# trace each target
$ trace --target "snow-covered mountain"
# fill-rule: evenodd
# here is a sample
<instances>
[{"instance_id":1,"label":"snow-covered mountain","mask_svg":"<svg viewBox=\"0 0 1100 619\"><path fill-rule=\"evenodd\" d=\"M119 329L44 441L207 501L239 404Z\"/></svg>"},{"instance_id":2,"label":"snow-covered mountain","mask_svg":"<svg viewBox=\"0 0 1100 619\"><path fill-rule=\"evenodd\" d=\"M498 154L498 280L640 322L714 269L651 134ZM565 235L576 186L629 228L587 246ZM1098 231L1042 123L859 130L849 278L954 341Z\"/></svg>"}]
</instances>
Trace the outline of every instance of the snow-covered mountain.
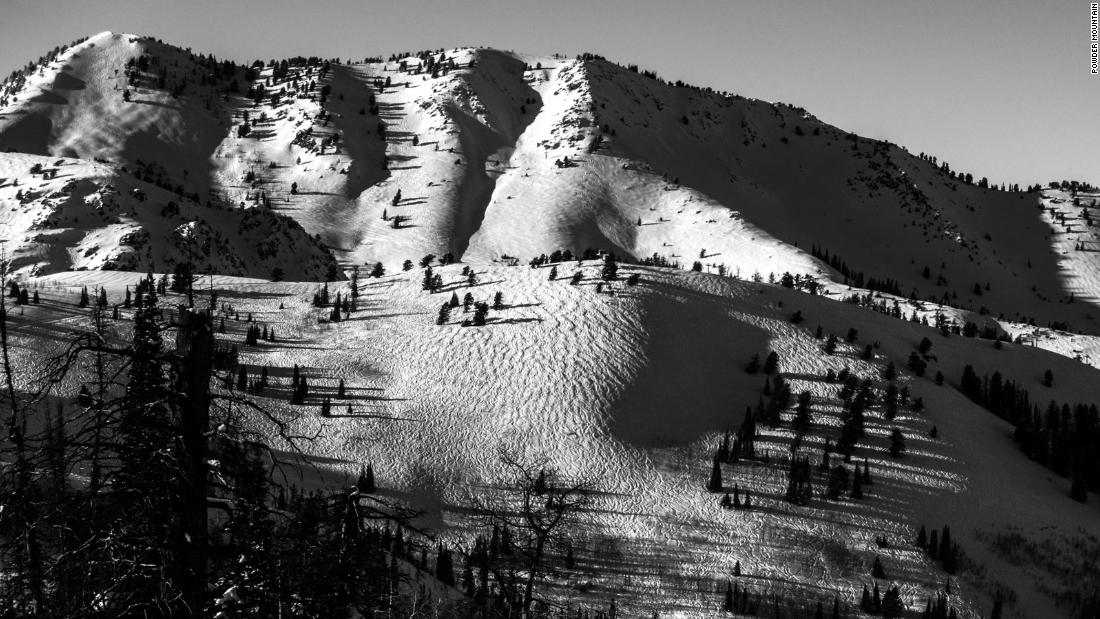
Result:
<instances>
[{"instance_id":1,"label":"snow-covered mountain","mask_svg":"<svg viewBox=\"0 0 1100 619\"><path fill-rule=\"evenodd\" d=\"M986 616L996 595L1007 596L1006 615L1041 617L1076 612L1072 579L1095 589L1097 575L1079 560L1098 556L1096 496L1085 506L1068 498L1069 480L1029 460L1014 441L1013 427L965 396L964 367L1012 381L1042 403L1090 403L1100 361L1100 238L1092 221L1100 191L1083 186L1024 191L969 181L930 156L850 134L798 108L668 82L595 56L545 58L481 48L436 50L354 62L302 58L240 66L133 35L103 33L56 51L0 85L0 200L0 233L22 281L44 299L13 317L20 358L29 365L56 325L86 320L69 307L81 287L104 286L112 302L148 268L165 273L182 261L215 275L228 344L242 341L241 313L279 331L279 340L241 348L248 373L269 367L278 387L259 397L303 437L323 431L311 454L338 478L372 461L388 491L427 510L429 526L461 547L472 533L464 511L500 477L499 448L525 451L570 474L597 479L604 494L590 528L576 533L582 566L554 580L561 600L598 603L614 597L634 616L715 616L728 582L805 611L838 597L853 615L876 556L909 609L918 610L952 581L951 604L965 616ZM790 460L808 456L815 467L846 421L842 369L863 381L876 398L847 471L866 461L876 479L865 500L822 498L831 468L815 474L817 495L807 506L785 500ZM792 394L806 393L813 411L811 431L795 439L793 402L775 425L760 424L756 458L721 465L726 488L752 491L752 510L722 510L704 485L723 434L742 425L745 410L769 399L774 378L744 370L752 356L773 353ZM380 262L387 275L362 281L358 309L338 323L308 302L321 284ZM301 366L322 395L346 380L352 413L321 418L318 394L304 407L282 399L294 366ZM950 527L966 558L957 575L948 575L912 543L920 526ZM564 249L610 251L621 258L619 279L599 284L600 262L556 260L557 279L527 261ZM435 317L452 293L488 303L499 290L505 299L484 327L462 328L461 307L441 326ZM434 265L445 293L423 291L421 258L449 254L461 265ZM891 384L908 390L907 405L888 415L883 401ZM888 455L893 428L907 437L907 456ZM949 338L952 323L980 331ZM1044 561L1027 561L1038 547L1050 551ZM254 429L277 433L258 418Z\"/></svg>"},{"instance_id":2,"label":"snow-covered mountain","mask_svg":"<svg viewBox=\"0 0 1100 619\"><path fill-rule=\"evenodd\" d=\"M1097 333L1095 231L1084 219L1097 194L1000 191L954 177L930 156L914 156L897 145L865 139L821 122L800 108L669 83L596 57L542 58L485 49L458 49L394 56L386 62L333 63L307 58L247 69L141 37L104 32L66 49L0 88L0 150L108 162L205 204L270 210L290 216L329 246L344 265L383 262L389 269L431 252L478 264L568 249L599 248L640 259L657 254L688 269L697 260L708 270L727 269L744 277L794 272L843 283L845 276L813 256L827 254L865 284L1014 321ZM1054 219L1044 208L1063 204L1070 218Z\"/></svg>"}]
</instances>

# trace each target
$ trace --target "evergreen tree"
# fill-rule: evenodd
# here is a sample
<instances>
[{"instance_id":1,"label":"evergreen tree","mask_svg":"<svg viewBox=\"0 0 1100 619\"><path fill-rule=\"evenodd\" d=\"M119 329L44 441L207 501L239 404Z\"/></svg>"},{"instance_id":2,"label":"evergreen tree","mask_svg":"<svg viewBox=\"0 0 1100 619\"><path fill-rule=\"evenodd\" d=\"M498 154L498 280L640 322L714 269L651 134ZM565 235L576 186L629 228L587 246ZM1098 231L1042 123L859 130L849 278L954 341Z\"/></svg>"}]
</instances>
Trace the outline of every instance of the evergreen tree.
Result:
<instances>
[{"instance_id":1,"label":"evergreen tree","mask_svg":"<svg viewBox=\"0 0 1100 619\"><path fill-rule=\"evenodd\" d=\"M900 430L895 427L892 431L890 437L890 443L889 452L891 456L898 457L904 454L906 450L904 437Z\"/></svg>"},{"instance_id":2,"label":"evergreen tree","mask_svg":"<svg viewBox=\"0 0 1100 619\"><path fill-rule=\"evenodd\" d=\"M905 607L901 599L898 587L895 586L888 589L882 600L881 609L882 616L886 618L895 619L902 617L905 609Z\"/></svg>"},{"instance_id":3,"label":"evergreen tree","mask_svg":"<svg viewBox=\"0 0 1100 619\"><path fill-rule=\"evenodd\" d=\"M879 557L876 556L873 563L872 570L872 577L876 579L885 579L886 577L885 571L883 566Z\"/></svg>"},{"instance_id":4,"label":"evergreen tree","mask_svg":"<svg viewBox=\"0 0 1100 619\"><path fill-rule=\"evenodd\" d=\"M812 497L812 471L808 459L804 458L792 460L788 472L788 484L786 492L786 501L798 505L808 505Z\"/></svg>"},{"instance_id":5,"label":"evergreen tree","mask_svg":"<svg viewBox=\"0 0 1100 619\"><path fill-rule=\"evenodd\" d=\"M716 458L713 462L712 470L710 476L707 486L707 491L714 493L721 492L723 489L722 473L719 461Z\"/></svg>"},{"instance_id":6,"label":"evergreen tree","mask_svg":"<svg viewBox=\"0 0 1100 619\"><path fill-rule=\"evenodd\" d=\"M829 479L827 490L828 498L832 500L837 500L844 494L848 492L849 483L848 479L849 477L847 468L842 465L838 465L832 468Z\"/></svg>"},{"instance_id":7,"label":"evergreen tree","mask_svg":"<svg viewBox=\"0 0 1100 619\"><path fill-rule=\"evenodd\" d=\"M850 496L854 499L860 500L864 498L862 476L857 472L853 477L851 492Z\"/></svg>"},{"instance_id":8,"label":"evergreen tree","mask_svg":"<svg viewBox=\"0 0 1100 619\"><path fill-rule=\"evenodd\" d=\"M893 361L890 361L887 365L883 372L883 378L888 381L893 381L896 379L897 373L896 367Z\"/></svg>"},{"instance_id":9,"label":"evergreen tree","mask_svg":"<svg viewBox=\"0 0 1100 619\"><path fill-rule=\"evenodd\" d=\"M769 375L774 375L778 370L778 366L779 360L778 355L775 351L771 351L767 357L764 364L764 372Z\"/></svg>"},{"instance_id":10,"label":"evergreen tree","mask_svg":"<svg viewBox=\"0 0 1100 619\"><path fill-rule=\"evenodd\" d=\"M450 550L440 544L437 551L437 555L435 573L436 578L444 584L449 586L454 587L456 583L454 572L452 555Z\"/></svg>"},{"instance_id":11,"label":"evergreen tree","mask_svg":"<svg viewBox=\"0 0 1100 619\"><path fill-rule=\"evenodd\" d=\"M618 267L617 262L613 254L608 253L605 257L601 272L601 278L605 281L613 281L618 279Z\"/></svg>"},{"instance_id":12,"label":"evergreen tree","mask_svg":"<svg viewBox=\"0 0 1100 619\"><path fill-rule=\"evenodd\" d=\"M482 326L486 324L489 308L487 303L480 302L475 304L474 309L474 315L472 321L475 326Z\"/></svg>"},{"instance_id":13,"label":"evergreen tree","mask_svg":"<svg viewBox=\"0 0 1100 619\"><path fill-rule=\"evenodd\" d=\"M369 463L365 468L361 467L359 476L356 485L356 489L362 494L372 494L376 492L376 488L372 464Z\"/></svg>"},{"instance_id":14,"label":"evergreen tree","mask_svg":"<svg viewBox=\"0 0 1100 619\"><path fill-rule=\"evenodd\" d=\"M443 303L440 308L436 321L436 325L443 325L447 323L450 317L451 307L450 303Z\"/></svg>"}]
</instances>

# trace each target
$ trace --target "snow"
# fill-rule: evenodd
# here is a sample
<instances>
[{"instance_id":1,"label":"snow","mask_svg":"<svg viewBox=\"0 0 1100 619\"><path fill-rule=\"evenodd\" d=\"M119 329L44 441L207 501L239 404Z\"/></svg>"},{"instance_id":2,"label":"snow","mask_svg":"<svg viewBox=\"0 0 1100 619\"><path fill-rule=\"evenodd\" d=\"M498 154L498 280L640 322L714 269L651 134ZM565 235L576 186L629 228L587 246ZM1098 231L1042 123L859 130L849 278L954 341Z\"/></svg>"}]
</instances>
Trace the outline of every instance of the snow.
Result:
<instances>
[{"instance_id":1,"label":"snow","mask_svg":"<svg viewBox=\"0 0 1100 619\"><path fill-rule=\"evenodd\" d=\"M595 603L615 594L623 612L679 617L713 617L736 560L746 570L740 584L806 601L857 600L878 555L909 606L917 609L942 586L945 575L909 543L920 525L946 525L977 568L959 576L952 601L972 617L987 613L998 585L1015 590L1021 616L1056 616L1056 568L1017 565L992 543L997 534L1018 530L1039 545L1096 547L1097 500L1083 506L1067 498L1068 482L1027 460L1013 444L1011 428L950 388L966 364L1003 374L1042 398L1089 402L1100 361L1096 236L1067 192L1010 193L952 182L933 164L892 145L856 138L793 107L668 85L602 61L539 57L479 48L445 50L457 69L439 74L400 70L401 61L333 66L322 80L318 67L297 66L268 93L296 79L332 88L327 101L287 94L278 105L191 87L178 100L162 90L136 87L126 103L115 70L145 52L181 72L199 66L193 55L149 39L103 32L33 74L18 99L0 111L0 151L0 184L0 235L23 280L46 300L13 316L19 357L28 366L86 319L70 305L80 287L103 286L115 304L146 268L169 273L194 236L211 242L196 289L218 288L220 301L277 330L278 342L242 348L242 360L256 370L266 364L280 386L259 399L300 434L324 433L305 450L327 479L340 482L371 461L384 491L425 508L424 524L463 544L472 532L466 508L501 488L501 448L546 460L565 474L595 480L602 491L590 525L576 531L580 562L603 567L567 574L557 591L562 598ZM791 431L763 428L758 448L772 460L724 467L726 486L751 490L756 509L723 511L704 487L716 443L759 398L764 378L742 370L751 355L776 351L793 391L813 394L815 427L801 448L816 465L825 435L840 427L837 385L822 380L830 368L877 380L887 360L902 366L924 336L935 342L927 377L943 371L948 387L903 373L900 379L928 409L888 421L875 411L855 460L869 459L875 480L866 500L795 507L782 500ZM956 337L837 301L854 292L839 273L809 254L816 244L868 276L897 280L903 313L996 325L1022 345ZM639 273L641 285L596 293L599 262L559 264L558 281L548 281L549 268L501 267L506 260L589 246L640 259L658 254L687 267L699 260L705 273L622 264L620 278ZM309 302L335 259L345 267L383 262L388 275L363 281L359 309L348 322L327 323ZM434 325L439 306L454 292L488 302L499 289L506 303L483 328L463 328L461 307L443 327ZM420 289L421 269L401 273L402 262L450 252L463 263L440 268L445 291L432 295ZM747 280L785 273L815 276L824 294L815 296ZM139 163L155 162L199 204L137 178ZM315 401L295 408L282 396L295 363L309 379ZM332 418L319 418L317 395L344 378L353 414L337 399ZM812 333L818 325L837 336L858 327L859 341L827 356ZM895 460L884 451L894 425L905 433L910 454ZM228 316L226 341L240 343L246 326ZM273 425L256 416L252 427L277 441ZM481 284L465 287L462 266L473 267ZM1039 384L1048 367L1058 379L1055 391ZM35 163L58 173L54 179L28 173ZM306 465L296 483L322 484ZM871 361L858 358L865 343L876 343ZM294 282L270 282L275 266ZM579 287L567 282L576 269L586 277ZM251 133L238 137L247 111ZM740 279L715 276L720 265Z\"/></svg>"},{"instance_id":2,"label":"snow","mask_svg":"<svg viewBox=\"0 0 1100 619\"><path fill-rule=\"evenodd\" d=\"M909 606L920 606L946 578L909 543L921 523L933 528L947 523L968 557L983 565L982 577L959 576L955 603L986 613L996 581L1014 587L1025 616L1048 616L1056 611L1031 577L990 550L981 536L1018 527L1039 543L1059 544L1092 526L1099 508L1070 501L1067 482L1026 459L1014 445L1009 427L950 388L904 374L900 381L928 405L924 415L901 414L891 423L876 412L868 418L869 445L861 442L854 461L869 458L875 481L865 501L815 502L803 509L783 501L789 426L763 430L757 450L769 452L773 462L725 466L725 482L752 491L753 511L723 511L703 486L720 432L739 426L745 406L755 404L764 377L742 371L750 355L775 349L795 394L808 389L814 396L815 428L802 449L817 464L825 427L839 428L836 385L821 380L827 370L847 367L861 377L876 378L889 358L900 367L923 336L934 341L928 377L940 369L952 383L967 362L985 372L995 369L1040 394L1041 368L1051 367L1058 378L1060 401L1088 400L1095 369L1040 349L1007 344L998 352L987 341L939 335L935 330L834 301L769 285L665 269L623 266L620 274L640 273L640 286L613 285L614 294L594 292L600 263L587 261L582 286L567 283L574 266L559 265L560 280L548 281L549 268L475 268L482 284L469 290L481 301L503 290L507 308L491 312L487 327L461 327L461 306L446 327L434 326L436 309L454 291L466 293L459 265L440 268L447 291L432 295L420 289L421 270L362 281L361 311L342 323L320 324L308 301L319 284L281 284L216 277L220 300L276 329L281 343L242 348L242 360L252 368L268 365L280 384L289 380L289 368L299 363L315 396L345 379L354 413L344 418L345 402L334 400L334 417L321 419L316 404L294 408L272 393L258 399L304 435L323 429L323 437L305 449L335 479L353 479L362 463L371 462L385 490L431 510L424 522L461 542L469 530L462 507L494 488L503 472L496 456L503 447L546 460L565 474L595 479L602 491L591 526L577 532L581 561L610 546L634 572L608 568L587 600L616 590L621 607L685 617L710 616L736 560L746 572L742 585L828 601L835 587L846 600L857 600L874 556L881 556ZM60 285L71 300L76 285L105 285L113 296L132 274L64 273L34 280L51 300ZM840 335L856 324L861 339L829 357L812 334L817 324ZM890 428L896 424L906 434L909 455L895 460L884 453ZM879 342L874 360L858 357L861 342ZM245 325L229 320L227 341L240 342ZM797 327L786 320L797 307L807 318ZM891 540L891 549L877 549L873 539L882 533ZM273 429L256 418L257 428L274 436ZM926 438L934 423L941 439Z\"/></svg>"}]
</instances>

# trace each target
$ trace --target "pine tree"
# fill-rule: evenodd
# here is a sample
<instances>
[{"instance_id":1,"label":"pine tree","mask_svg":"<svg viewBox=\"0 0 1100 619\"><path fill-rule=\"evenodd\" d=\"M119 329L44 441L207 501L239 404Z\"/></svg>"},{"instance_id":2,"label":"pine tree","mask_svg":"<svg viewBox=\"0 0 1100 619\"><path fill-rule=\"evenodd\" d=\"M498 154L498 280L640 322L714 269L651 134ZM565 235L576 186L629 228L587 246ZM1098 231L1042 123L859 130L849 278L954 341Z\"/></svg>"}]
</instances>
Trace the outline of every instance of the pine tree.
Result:
<instances>
[{"instance_id":1,"label":"pine tree","mask_svg":"<svg viewBox=\"0 0 1100 619\"><path fill-rule=\"evenodd\" d=\"M722 472L719 461L716 458L713 462L711 474L707 486L708 491L714 493L721 492L723 488Z\"/></svg>"},{"instance_id":2,"label":"pine tree","mask_svg":"<svg viewBox=\"0 0 1100 619\"><path fill-rule=\"evenodd\" d=\"M893 361L890 361L887 365L883 371L883 378L888 381L893 381L896 379L897 373L896 367Z\"/></svg>"},{"instance_id":3,"label":"pine tree","mask_svg":"<svg viewBox=\"0 0 1100 619\"><path fill-rule=\"evenodd\" d=\"M456 585L451 551L441 544L440 544L437 551L437 555L435 573L436 578L442 583L452 587Z\"/></svg>"},{"instance_id":4,"label":"pine tree","mask_svg":"<svg viewBox=\"0 0 1100 619\"><path fill-rule=\"evenodd\" d=\"M764 372L768 375L773 375L777 372L779 360L778 355L775 351L771 351L767 357L764 364Z\"/></svg>"},{"instance_id":5,"label":"pine tree","mask_svg":"<svg viewBox=\"0 0 1100 619\"><path fill-rule=\"evenodd\" d=\"M892 457L899 457L904 454L906 450L904 437L900 430L895 427L892 431L890 437L890 443L889 452Z\"/></svg>"},{"instance_id":6,"label":"pine tree","mask_svg":"<svg viewBox=\"0 0 1100 619\"><path fill-rule=\"evenodd\" d=\"M373 494L376 490L374 475L372 464L369 463L365 468L361 467L359 477L356 486L357 490L362 494Z\"/></svg>"},{"instance_id":7,"label":"pine tree","mask_svg":"<svg viewBox=\"0 0 1100 619\"><path fill-rule=\"evenodd\" d=\"M854 499L860 500L864 498L862 476L857 472L853 477L852 486L850 496Z\"/></svg>"},{"instance_id":8,"label":"pine tree","mask_svg":"<svg viewBox=\"0 0 1100 619\"><path fill-rule=\"evenodd\" d=\"M475 309L472 321L475 326L482 326L486 324L489 310L489 307L487 303L480 302L475 304L474 309Z\"/></svg>"},{"instance_id":9,"label":"pine tree","mask_svg":"<svg viewBox=\"0 0 1100 619\"><path fill-rule=\"evenodd\" d=\"M886 577L885 571L883 566L879 557L876 556L873 563L872 570L872 577L876 579L885 579Z\"/></svg>"},{"instance_id":10,"label":"pine tree","mask_svg":"<svg viewBox=\"0 0 1100 619\"><path fill-rule=\"evenodd\" d=\"M601 278L605 281L613 281L618 279L617 270L618 272L618 267L617 262L613 254L609 253L605 257L601 272Z\"/></svg>"},{"instance_id":11,"label":"pine tree","mask_svg":"<svg viewBox=\"0 0 1100 619\"><path fill-rule=\"evenodd\" d=\"M78 303L78 307L83 308L88 307L89 303L89 297L87 287L83 287L80 295Z\"/></svg>"},{"instance_id":12,"label":"pine tree","mask_svg":"<svg viewBox=\"0 0 1100 619\"><path fill-rule=\"evenodd\" d=\"M902 617L905 607L901 600L898 586L889 588L882 600L881 609L882 616L886 618L895 619Z\"/></svg>"},{"instance_id":13,"label":"pine tree","mask_svg":"<svg viewBox=\"0 0 1100 619\"><path fill-rule=\"evenodd\" d=\"M849 477L847 468L842 465L836 465L831 471L827 488L828 498L832 500L838 500L843 494L847 493L849 484L848 479Z\"/></svg>"},{"instance_id":14,"label":"pine tree","mask_svg":"<svg viewBox=\"0 0 1100 619\"><path fill-rule=\"evenodd\" d=\"M441 326L446 324L450 318L451 306L449 303L443 303L440 308L436 321L436 324Z\"/></svg>"}]
</instances>

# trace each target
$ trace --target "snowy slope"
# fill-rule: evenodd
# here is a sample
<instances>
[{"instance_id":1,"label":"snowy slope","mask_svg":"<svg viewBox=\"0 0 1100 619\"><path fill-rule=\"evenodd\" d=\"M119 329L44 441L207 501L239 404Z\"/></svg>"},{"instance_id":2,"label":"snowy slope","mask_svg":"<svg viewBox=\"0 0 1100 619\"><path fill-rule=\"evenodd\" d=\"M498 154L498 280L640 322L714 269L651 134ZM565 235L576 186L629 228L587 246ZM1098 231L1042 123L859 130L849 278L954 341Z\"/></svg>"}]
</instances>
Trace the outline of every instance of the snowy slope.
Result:
<instances>
[{"instance_id":1,"label":"snowy slope","mask_svg":"<svg viewBox=\"0 0 1100 619\"><path fill-rule=\"evenodd\" d=\"M337 268L331 254L294 221L265 209L225 209L196 203L145 182L110 165L81 160L16 154L0 154L0 237L11 257L13 270L41 274L65 270L106 269L171 271L175 263L191 261L199 271L270 278L276 268L288 279L322 279Z\"/></svg>"},{"instance_id":2,"label":"snowy slope","mask_svg":"<svg viewBox=\"0 0 1100 619\"><path fill-rule=\"evenodd\" d=\"M229 342L241 343L248 314L279 332L279 341L242 349L252 373L267 365L277 385L260 399L303 435L325 431L307 450L338 481L372 461L386 490L429 511L424 522L461 544L470 541L466 508L498 486L502 446L545 459L568 474L593 478L604 491L590 527L576 531L581 567L556 580L561 598L603 605L611 595L632 615L713 617L737 560L746 572L737 583L790 600L856 603L877 555L914 611L942 587L946 575L909 544L919 526L949 525L968 558L951 598L967 617L985 615L998 588L1015 591L1009 614L1037 617L1069 615L1058 603L1067 575L1086 576L1068 548L1099 554L1096 499L1083 506L1067 498L1068 482L1024 458L1007 426L953 388L965 365L1005 374L1042 398L1088 402L1100 360L1100 238L1091 223L1098 193L996 191L952 179L930 158L846 133L797 108L666 83L598 58L537 57L480 48L438 50L353 65L308 58L257 67L255 74L145 38L105 33L78 44L0 91L0 167L0 237L24 280L46 300L14 315L21 359L29 367L87 317L71 305L81 287L105 286L113 304L148 266L164 272L189 256L220 290ZM901 367L923 336L935 342L928 377L942 370L947 386L905 374L899 379L928 409L888 420L875 408L855 458L869 460L876 480L865 501L823 501L797 508L783 500L792 436L789 423L761 430L766 461L726 466L726 485L751 490L756 509L724 512L704 487L716 443L762 396L763 376L744 373L749 357L775 351L793 391L812 394L815 426L797 451L815 463L840 426L838 387L824 376L845 367L883 389L882 368L891 360ZM810 251L819 247L865 277L896 282L899 294L876 297L904 314L991 327L1021 342L995 349L989 340L943 336L933 329L838 301L859 290ZM556 282L547 269L501 266L558 250L610 249L624 259L657 257L708 273L623 264L621 275L640 274L643 283L596 293L597 261L560 263ZM366 281L352 320L332 325L309 301L338 263L346 268L383 262L387 276ZM483 328L463 328L461 306L444 327L434 325L440 304L454 293L488 301L499 290L506 301ZM464 264L442 267L444 293L422 292L420 268L402 274L402 262L450 252ZM318 416L318 397L342 378L353 396L329 419ZM297 363L315 392L307 407L286 404L289 375ZM764 283L787 272L816 278L824 293L817 297ZM1046 563L1031 565L1004 548L1017 532L1035 548L1055 549ZM860 339L829 356L813 333L817 326L839 336L856 327ZM893 425L907 436L910 454L895 460L884 451ZM473 266L481 283L467 288L462 267ZM1039 385L1047 367L1058 377L1056 390ZM875 344L873 360L858 358L863 344ZM275 437L275 429L255 418L256 429ZM270 283L277 269L293 283Z\"/></svg>"},{"instance_id":3,"label":"snowy slope","mask_svg":"<svg viewBox=\"0 0 1100 619\"><path fill-rule=\"evenodd\" d=\"M306 448L337 476L353 476L363 462L372 462L385 487L430 511L426 522L457 541L467 540L463 507L492 488L502 472L496 455L502 446L540 457L571 475L592 477L603 491L590 528L577 532L581 566L612 557L595 575L581 568L560 581L563 587L589 580L595 585L577 599L595 603L614 592L622 608L644 615L657 608L663 616L712 616L736 560L747 574L738 583L811 604L834 596L856 603L874 557L880 557L910 608L921 608L948 576L910 545L918 527L948 525L970 561L954 582L952 602L970 616L988 613L994 591L1004 586L1015 592L1017 616L1059 616L1070 611L1054 605L1061 577L1047 567L1020 567L998 549L992 536L1018 531L1037 546L1096 548L1097 501L1083 506L1067 498L1068 482L1027 460L1013 443L1011 428L952 389L964 363L999 371L1041 395L1039 368L1052 367L1061 386L1051 398L1088 401L1097 370L1042 350L1008 344L996 351L987 341L941 336L931 329L833 301L764 284L646 267L623 268L643 279L634 289L616 283L613 294L595 292L598 262L580 265L586 279L579 287L547 279L549 268L477 268L481 285L467 289L457 267L441 268L447 292L432 295L420 290L420 271L364 281L358 312L339 324L317 324L322 311L307 304L318 285L219 281L219 300L279 332L279 343L244 349L243 359L253 373L267 365L276 383L260 400L307 436L320 428L325 436ZM771 460L725 466L725 484L753 492L753 511L722 511L704 486L713 450L722 431L739 426L745 406L756 403L764 377L743 372L750 355L774 350L795 394L807 389L813 396L814 426L798 452L817 464L825 438L835 441L839 425L837 385L823 380L826 371L847 368L883 388L880 372L889 359L902 368L908 352L926 335L934 341L928 377L940 370L949 378L947 387L905 374L898 380L926 403L926 412L885 420L876 406L868 419L869 436L855 451L855 461L869 460L875 480L864 501L814 501L805 509L784 502L786 460L791 440L789 421L775 430L762 426L757 449ZM461 306L447 326L434 325L436 310L453 290L487 300L497 289L505 293L505 306L482 328L463 328ZM60 274L32 281L47 297L70 303L77 286L103 284L114 296L126 280L121 274ZM287 406L285 397L291 365L299 363L315 394L310 406ZM859 341L827 356L812 331L819 324L830 334L859 326ZM335 416L321 419L316 403L343 378L351 400L334 400ZM894 425L904 430L910 454L897 460L886 454L887 434ZM865 362L857 355L862 342L879 342L874 359ZM227 341L239 341L245 326L229 317ZM1053 555L1057 569L1077 569L1069 556ZM798 308L807 320L796 327L787 318ZM873 540L883 534L891 547L880 550ZM940 438L927 437L934 424Z\"/></svg>"},{"instance_id":4,"label":"snowy slope","mask_svg":"<svg viewBox=\"0 0 1100 619\"><path fill-rule=\"evenodd\" d=\"M901 293L1010 321L1096 333L1095 251L1063 258L1066 241L1097 233L1082 224L1063 232L1049 228L1049 212L1038 208L1055 197L999 191L951 179L938 164L891 144L867 140L820 122L801 108L670 84L597 58L543 58L485 49L450 49L352 65L297 59L279 76L270 64L258 69L255 82L246 82L243 68L221 71L217 62L149 39L105 32L75 46L31 75L0 117L0 147L31 153L105 158L131 165L152 162L165 183L205 202L267 206L293 217L330 247L345 265L383 262L390 270L430 252L484 265L507 256L525 259L557 249L605 248L638 259L658 254L687 268L697 260L712 272L720 266L745 277L790 271L844 284L844 277L808 254L816 246L869 278L894 281ZM144 57L151 63L144 72L127 68L129 60ZM261 97L248 96L249 85L264 88ZM123 101L119 90L130 86L133 101Z\"/></svg>"},{"instance_id":5,"label":"snowy slope","mask_svg":"<svg viewBox=\"0 0 1100 619\"><path fill-rule=\"evenodd\" d=\"M88 159L98 158L132 166L140 161L155 162L164 167L172 183L187 183L189 193L205 189L210 154L226 132L227 124L219 102L219 91L225 87L206 75L211 72L190 53L145 37L103 32L71 48L27 78L22 91L11 95L11 103L0 111L0 149L43 155ZM144 70L130 64L144 57L149 61ZM125 101L124 92L130 92L130 101Z\"/></svg>"},{"instance_id":6,"label":"snowy slope","mask_svg":"<svg viewBox=\"0 0 1100 619\"><path fill-rule=\"evenodd\" d=\"M890 144L862 139L825 124L797 108L669 85L601 60L539 58L479 49L432 53L455 62L456 69L431 77L416 57L334 69L328 79L334 93L325 104L295 102L304 112L284 114L296 124L325 108L342 140L327 155L312 157L281 144L281 161L263 138L239 145L262 162L279 161L281 196L294 181L313 190L288 199L290 212L356 264L381 261L392 269L406 259L450 251L465 261L483 264L509 256L524 259L560 248L601 247L639 258L659 254L688 268L697 259L712 271L721 265L744 276L791 271L844 283L842 276L807 254L816 245L868 277L895 280L902 293L1018 322L1063 323L1071 329L1095 332L1096 313L1087 283L1068 283L1096 266L1091 254L1066 263L1042 222L1038 194L996 191L950 179L939 166ZM381 146L376 124L355 114L373 96L386 131ZM357 165L375 178L355 181L337 174ZM388 168L379 170L379 148L384 149ZM280 175L284 162L303 162ZM395 214L405 219L400 229L391 225Z\"/></svg>"}]
</instances>

